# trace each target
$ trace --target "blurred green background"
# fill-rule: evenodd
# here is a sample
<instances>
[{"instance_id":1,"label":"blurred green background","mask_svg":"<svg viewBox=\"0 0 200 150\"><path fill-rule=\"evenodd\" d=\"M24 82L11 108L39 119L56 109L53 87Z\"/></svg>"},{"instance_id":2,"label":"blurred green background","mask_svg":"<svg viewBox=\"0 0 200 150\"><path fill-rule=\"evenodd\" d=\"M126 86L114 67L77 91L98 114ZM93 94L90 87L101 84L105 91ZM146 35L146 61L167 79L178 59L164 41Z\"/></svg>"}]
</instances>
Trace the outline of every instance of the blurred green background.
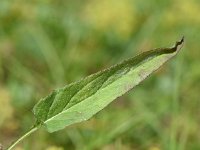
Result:
<instances>
[{"instance_id":1,"label":"blurred green background","mask_svg":"<svg viewBox=\"0 0 200 150\"><path fill-rule=\"evenodd\" d=\"M32 126L34 119L32 112L32 108L37 101L55 89L124 60L144 51L154 48L171 46L184 34L186 42L183 49L178 56L164 66L132 91L116 100L105 109L88 121L70 126L63 130L50 134L43 129L36 132L17 146L15 150L200 150L200 41L200 0L194 0L123 0L0 0L0 141L5 147L24 133Z\"/></svg>"}]
</instances>

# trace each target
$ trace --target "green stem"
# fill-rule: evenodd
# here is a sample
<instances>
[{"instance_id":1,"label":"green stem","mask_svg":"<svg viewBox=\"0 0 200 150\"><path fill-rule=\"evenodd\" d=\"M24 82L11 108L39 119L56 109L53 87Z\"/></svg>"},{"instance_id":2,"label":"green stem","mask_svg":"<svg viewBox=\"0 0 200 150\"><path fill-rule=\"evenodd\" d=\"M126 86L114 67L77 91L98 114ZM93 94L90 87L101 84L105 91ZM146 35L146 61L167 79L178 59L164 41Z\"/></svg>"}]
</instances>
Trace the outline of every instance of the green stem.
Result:
<instances>
[{"instance_id":1,"label":"green stem","mask_svg":"<svg viewBox=\"0 0 200 150\"><path fill-rule=\"evenodd\" d=\"M24 139L34 132L39 128L37 127L32 128L30 131L29 131L26 133L15 142L9 147L8 146L7 150L12 150L14 146L15 146Z\"/></svg>"}]
</instances>

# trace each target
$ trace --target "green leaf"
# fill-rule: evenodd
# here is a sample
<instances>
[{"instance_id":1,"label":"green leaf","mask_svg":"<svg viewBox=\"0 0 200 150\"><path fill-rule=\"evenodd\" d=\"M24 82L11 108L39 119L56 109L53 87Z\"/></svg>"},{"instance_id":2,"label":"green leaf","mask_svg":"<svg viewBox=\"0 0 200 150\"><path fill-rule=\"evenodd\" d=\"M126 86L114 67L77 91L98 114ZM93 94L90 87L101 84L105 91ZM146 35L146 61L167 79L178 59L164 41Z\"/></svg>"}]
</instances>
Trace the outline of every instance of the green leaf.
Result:
<instances>
[{"instance_id":1,"label":"green leaf","mask_svg":"<svg viewBox=\"0 0 200 150\"><path fill-rule=\"evenodd\" d=\"M34 106L33 111L35 116L37 120L37 125L44 125L49 132L53 132L62 129L67 126L75 123L87 120L105 107L115 99L121 96L130 90L137 85L154 71L158 69L164 63L171 58L176 55L183 45L184 39L178 42L177 41L174 47L170 48L163 48L151 50L143 53L133 58L126 60L121 63L104 70L91 75L81 80L70 84L62 88L55 90L48 96L42 99Z\"/></svg>"}]
</instances>

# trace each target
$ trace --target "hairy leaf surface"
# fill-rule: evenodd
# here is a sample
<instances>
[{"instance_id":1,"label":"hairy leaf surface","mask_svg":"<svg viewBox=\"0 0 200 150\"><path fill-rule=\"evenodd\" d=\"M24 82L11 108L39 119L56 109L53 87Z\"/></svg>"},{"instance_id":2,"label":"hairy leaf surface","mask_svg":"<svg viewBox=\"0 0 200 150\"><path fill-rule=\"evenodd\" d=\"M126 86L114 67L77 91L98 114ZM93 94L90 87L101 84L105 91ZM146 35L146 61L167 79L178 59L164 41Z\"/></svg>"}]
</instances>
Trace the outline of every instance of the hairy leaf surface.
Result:
<instances>
[{"instance_id":1,"label":"hairy leaf surface","mask_svg":"<svg viewBox=\"0 0 200 150\"><path fill-rule=\"evenodd\" d=\"M44 125L50 133L62 129L67 126L72 124L86 120L90 118L105 107L116 98L121 96L130 90L137 85L154 71L158 69L161 65L174 56L175 56L182 46L183 44L183 39L177 43L171 48L163 48L151 50L143 53L133 58L126 60L121 63L104 70L91 75L87 77L76 82L70 84L62 88L55 90L48 96L42 99L34 106L33 111L35 116L37 120L37 125Z\"/></svg>"}]
</instances>

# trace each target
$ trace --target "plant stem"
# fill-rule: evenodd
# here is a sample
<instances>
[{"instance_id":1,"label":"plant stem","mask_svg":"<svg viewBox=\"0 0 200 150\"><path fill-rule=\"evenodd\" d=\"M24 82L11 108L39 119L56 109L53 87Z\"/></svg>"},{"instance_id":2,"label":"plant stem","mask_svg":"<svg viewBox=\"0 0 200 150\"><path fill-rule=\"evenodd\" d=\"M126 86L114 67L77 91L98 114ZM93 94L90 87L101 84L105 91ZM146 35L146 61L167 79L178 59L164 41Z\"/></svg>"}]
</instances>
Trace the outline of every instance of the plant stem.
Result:
<instances>
[{"instance_id":1,"label":"plant stem","mask_svg":"<svg viewBox=\"0 0 200 150\"><path fill-rule=\"evenodd\" d=\"M26 133L15 142L10 146L6 149L9 150L13 149L14 145L15 146L24 139L34 132L39 128L37 127L32 128L30 131L29 131Z\"/></svg>"}]
</instances>

